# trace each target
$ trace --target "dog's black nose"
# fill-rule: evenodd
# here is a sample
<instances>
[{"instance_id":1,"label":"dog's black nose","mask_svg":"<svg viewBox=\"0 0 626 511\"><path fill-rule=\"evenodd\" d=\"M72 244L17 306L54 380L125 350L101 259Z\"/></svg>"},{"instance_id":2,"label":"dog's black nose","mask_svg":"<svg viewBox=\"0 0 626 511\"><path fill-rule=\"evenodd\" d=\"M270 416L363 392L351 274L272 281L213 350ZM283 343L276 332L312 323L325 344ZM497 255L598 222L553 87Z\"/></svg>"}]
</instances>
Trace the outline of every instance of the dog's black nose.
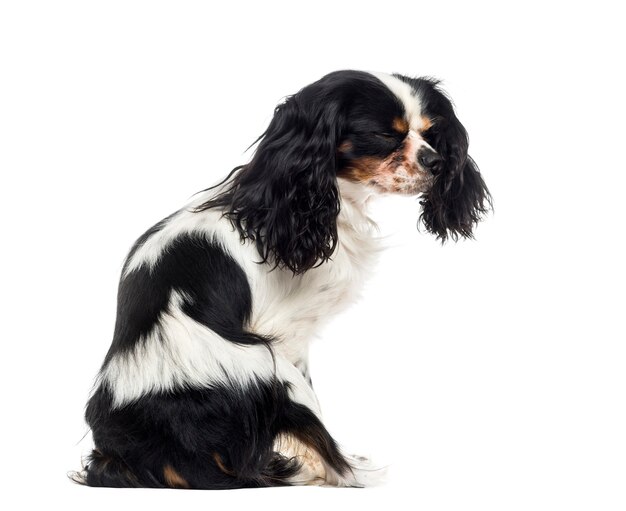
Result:
<instances>
[{"instance_id":1,"label":"dog's black nose","mask_svg":"<svg viewBox=\"0 0 626 511\"><path fill-rule=\"evenodd\" d=\"M442 157L436 152L428 148L424 147L419 150L418 156L418 162L426 169L433 171L437 170L439 168L442 161Z\"/></svg>"}]
</instances>

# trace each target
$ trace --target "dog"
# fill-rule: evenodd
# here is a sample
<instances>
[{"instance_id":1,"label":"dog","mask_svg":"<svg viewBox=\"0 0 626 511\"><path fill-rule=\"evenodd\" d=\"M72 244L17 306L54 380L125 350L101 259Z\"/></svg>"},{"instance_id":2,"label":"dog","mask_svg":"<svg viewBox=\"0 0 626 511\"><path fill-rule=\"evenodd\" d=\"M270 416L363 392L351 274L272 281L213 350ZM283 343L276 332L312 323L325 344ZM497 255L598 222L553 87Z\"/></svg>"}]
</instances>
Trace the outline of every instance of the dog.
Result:
<instances>
[{"instance_id":1,"label":"dog","mask_svg":"<svg viewBox=\"0 0 626 511\"><path fill-rule=\"evenodd\" d=\"M418 195L421 208L420 225L442 241L473 237L474 227L491 208L491 196L474 161L468 155L468 136L445 93L435 79L346 70L330 73L278 104L267 130L260 136L250 162L234 169L224 181L194 196L189 204L153 226L138 239L125 260L119 285L117 314L112 343L97 378L84 413L96 445L74 480L90 486L216 489L296 485L364 486L375 480L368 459L344 454L322 423L318 401L312 388L308 362L309 341L322 323L355 300L365 279L370 275L380 248L367 208L370 197L382 194Z\"/></svg>"}]
</instances>

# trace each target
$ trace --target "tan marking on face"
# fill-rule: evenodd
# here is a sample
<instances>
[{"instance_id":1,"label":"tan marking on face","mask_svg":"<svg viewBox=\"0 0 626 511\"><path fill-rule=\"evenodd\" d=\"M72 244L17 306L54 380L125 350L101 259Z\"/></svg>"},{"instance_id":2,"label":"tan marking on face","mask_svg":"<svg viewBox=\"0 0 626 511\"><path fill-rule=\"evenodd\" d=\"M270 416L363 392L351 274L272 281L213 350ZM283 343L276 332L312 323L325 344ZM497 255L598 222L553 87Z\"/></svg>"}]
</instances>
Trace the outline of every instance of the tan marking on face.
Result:
<instances>
[{"instance_id":1,"label":"tan marking on face","mask_svg":"<svg viewBox=\"0 0 626 511\"><path fill-rule=\"evenodd\" d=\"M341 175L355 182L366 182L372 179L375 179L378 174L378 172L385 160L381 158L372 156L366 156L354 160L344 169L342 170Z\"/></svg>"},{"instance_id":2,"label":"tan marking on face","mask_svg":"<svg viewBox=\"0 0 626 511\"><path fill-rule=\"evenodd\" d=\"M410 131L400 147L388 156L384 158L368 156L352 160L345 168L340 171L339 175L355 182L374 187L383 192L406 194L411 195L427 191L433 180L432 174L417 163L417 154L421 145L426 144L417 133Z\"/></svg>"},{"instance_id":3,"label":"tan marking on face","mask_svg":"<svg viewBox=\"0 0 626 511\"><path fill-rule=\"evenodd\" d=\"M186 489L190 488L189 484L170 464L165 465L163 471L165 480L167 485L172 488L179 488Z\"/></svg>"},{"instance_id":4,"label":"tan marking on face","mask_svg":"<svg viewBox=\"0 0 626 511\"><path fill-rule=\"evenodd\" d=\"M392 126L395 131L399 133L406 134L409 130L409 126L408 122L404 119L399 117L395 117L393 121Z\"/></svg>"},{"instance_id":5,"label":"tan marking on face","mask_svg":"<svg viewBox=\"0 0 626 511\"><path fill-rule=\"evenodd\" d=\"M432 120L425 116L421 116L422 126L420 130L420 132L424 132L431 128L433 124Z\"/></svg>"}]
</instances>

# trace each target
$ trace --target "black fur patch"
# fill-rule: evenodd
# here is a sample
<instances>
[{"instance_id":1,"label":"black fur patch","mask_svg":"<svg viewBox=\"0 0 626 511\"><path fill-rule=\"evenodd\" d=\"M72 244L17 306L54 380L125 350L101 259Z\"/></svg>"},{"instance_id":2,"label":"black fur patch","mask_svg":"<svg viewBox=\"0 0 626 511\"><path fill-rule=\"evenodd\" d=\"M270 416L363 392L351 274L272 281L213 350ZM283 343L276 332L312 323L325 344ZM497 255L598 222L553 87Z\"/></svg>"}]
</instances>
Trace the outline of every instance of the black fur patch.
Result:
<instances>
[{"instance_id":1,"label":"black fur patch","mask_svg":"<svg viewBox=\"0 0 626 511\"><path fill-rule=\"evenodd\" d=\"M153 393L118 409L112 409L112 396L106 385L99 387L87 405L86 418L92 430L96 449L88 461L86 483L92 486L135 487L170 487L163 467L172 467L189 488L212 489L284 485L299 470L299 460L286 458L272 450L274 439L280 433L289 433L314 449L342 475L350 468L320 421L309 409L290 400L287 385L276 381L265 382L258 380L245 388L221 385L210 388L181 390L165 393Z\"/></svg>"},{"instance_id":2,"label":"black fur patch","mask_svg":"<svg viewBox=\"0 0 626 511\"><path fill-rule=\"evenodd\" d=\"M265 338L245 331L245 326L250 317L252 306L251 292L246 275L239 265L218 246L199 233L179 235L168 245L152 268L145 264L135 269L121 279L118 291L118 305L116 322L112 344L105 360L105 366L115 354L129 351L157 325L161 314L167 309L172 291L178 291L183 297L182 311L196 321L209 328L226 339L239 344L256 344L269 342ZM138 247L165 225L163 221L143 235L131 250L126 266Z\"/></svg>"}]
</instances>

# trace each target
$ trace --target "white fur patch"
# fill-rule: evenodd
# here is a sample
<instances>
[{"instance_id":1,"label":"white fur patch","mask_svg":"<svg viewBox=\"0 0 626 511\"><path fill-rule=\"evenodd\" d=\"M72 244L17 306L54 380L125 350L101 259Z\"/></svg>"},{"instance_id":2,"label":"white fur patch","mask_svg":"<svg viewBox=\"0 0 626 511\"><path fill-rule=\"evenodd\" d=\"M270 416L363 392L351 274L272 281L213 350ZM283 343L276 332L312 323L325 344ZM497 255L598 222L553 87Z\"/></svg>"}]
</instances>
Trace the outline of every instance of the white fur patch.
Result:
<instances>
[{"instance_id":1,"label":"white fur patch","mask_svg":"<svg viewBox=\"0 0 626 511\"><path fill-rule=\"evenodd\" d=\"M421 131L424 127L424 121L422 117L422 109L421 100L409 84L390 74L378 72L370 72L385 84L402 102L405 108L407 120L411 129L417 132Z\"/></svg>"},{"instance_id":2,"label":"white fur patch","mask_svg":"<svg viewBox=\"0 0 626 511\"><path fill-rule=\"evenodd\" d=\"M256 377L267 379L272 376L273 363L269 352L264 346L240 346L224 339L211 330L184 314L181 308L183 297L176 291L172 291L168 309L160 314L159 320L150 333L140 340L131 353L117 353L103 370L102 379L108 383L113 392L115 406L120 406L150 392L163 392L187 387L206 387L215 383L245 385Z\"/></svg>"},{"instance_id":3,"label":"white fur patch","mask_svg":"<svg viewBox=\"0 0 626 511\"><path fill-rule=\"evenodd\" d=\"M282 382L291 383L289 391L291 399L306 406L319 416L319 406L316 397L298 370L280 356L272 357L268 349L261 345L242 346L224 339L208 328L189 317L181 310L183 295L173 290L167 311L162 312L158 322L150 334L141 339L130 353L117 353L107 365L100 376L112 390L115 407L119 407L151 392L164 392L186 388L205 388L216 384L230 386L245 386L259 379L268 380L275 376Z\"/></svg>"},{"instance_id":4,"label":"white fur patch","mask_svg":"<svg viewBox=\"0 0 626 511\"><path fill-rule=\"evenodd\" d=\"M211 210L196 213L191 210L196 206L195 202L175 213L166 221L164 226L145 240L143 244L137 248L132 256L127 262L123 278L145 264L151 269L172 241L182 234L197 233L213 234L218 229L226 225L219 211Z\"/></svg>"},{"instance_id":5,"label":"white fur patch","mask_svg":"<svg viewBox=\"0 0 626 511\"><path fill-rule=\"evenodd\" d=\"M248 273L253 289L253 312L249 327L252 331L276 338L275 349L293 364L306 362L310 342L323 323L352 304L358 298L364 282L370 274L381 248L375 235L375 224L366 216L366 204L373 191L344 179L338 179L341 207L337 222L338 246L330 261L295 278L289 271L267 271L267 267L258 265Z\"/></svg>"}]
</instances>

